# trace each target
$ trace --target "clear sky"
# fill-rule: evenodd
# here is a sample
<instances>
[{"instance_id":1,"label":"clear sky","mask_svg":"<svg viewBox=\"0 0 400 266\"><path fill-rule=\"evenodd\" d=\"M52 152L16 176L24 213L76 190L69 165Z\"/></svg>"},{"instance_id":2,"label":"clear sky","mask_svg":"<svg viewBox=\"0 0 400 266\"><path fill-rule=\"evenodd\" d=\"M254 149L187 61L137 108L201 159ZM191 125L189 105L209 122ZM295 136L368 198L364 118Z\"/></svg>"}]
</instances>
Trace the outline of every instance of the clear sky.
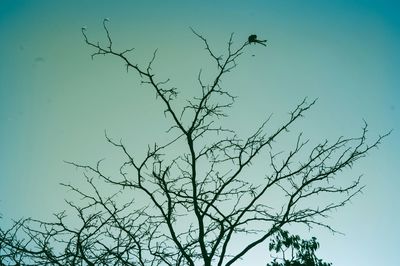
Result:
<instances>
[{"instance_id":1,"label":"clear sky","mask_svg":"<svg viewBox=\"0 0 400 266\"><path fill-rule=\"evenodd\" d=\"M79 182L79 172L64 164L63 160L93 163L99 159L112 157L114 152L104 141L104 129L117 138L123 138L139 151L144 149L146 144L161 138L167 125L161 110L154 101L154 94L141 86L133 72L127 74L121 62L113 58L90 59L91 50L84 44L80 28L86 26L92 39L104 40L101 25L102 18L111 18L110 28L116 47L127 48L134 47L138 62L147 62L155 48L159 48L159 55L155 69L161 76L170 77L186 96L193 92L198 70L210 66L202 45L188 29L191 25L209 39L216 49L224 48L230 33L234 31L237 44L243 42L249 34L255 33L268 40L268 47L254 46L243 56L234 74L226 78L226 83L239 98L231 114L237 130L243 132L273 112L275 118L284 120L289 109L305 97L319 98L318 103L301 122L301 130L314 141L359 134L364 119L368 122L370 141L389 130L394 130L378 150L374 150L346 175L364 174L363 182L366 186L365 191L348 206L333 213L328 222L346 235L332 235L325 231L310 232L321 242L321 257L338 265L396 265L400 259L399 251L400 223L398 189L400 185L398 166L400 156L400 51L400 7L397 1L362 0L316 1L160 1L116 1L96 0L43 1L1 0L0 6L0 212L3 216L0 225L8 223L9 219L29 216L45 218L61 209L68 194L59 186L59 182ZM248 265L258 265L258 257L248 258Z\"/></svg>"}]
</instances>

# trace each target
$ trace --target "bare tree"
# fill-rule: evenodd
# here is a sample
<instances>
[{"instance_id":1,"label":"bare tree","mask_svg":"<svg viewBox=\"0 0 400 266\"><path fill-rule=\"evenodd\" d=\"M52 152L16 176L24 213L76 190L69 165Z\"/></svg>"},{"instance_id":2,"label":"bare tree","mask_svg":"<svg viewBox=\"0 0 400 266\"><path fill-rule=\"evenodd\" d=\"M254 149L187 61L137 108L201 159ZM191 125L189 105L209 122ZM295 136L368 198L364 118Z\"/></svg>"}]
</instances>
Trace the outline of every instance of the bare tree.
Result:
<instances>
[{"instance_id":1,"label":"bare tree","mask_svg":"<svg viewBox=\"0 0 400 266\"><path fill-rule=\"evenodd\" d=\"M138 74L142 82L155 91L158 101L164 106L166 118L172 123L168 132L169 142L150 145L145 155L141 157L130 151L122 141L116 141L106 134L106 140L127 158L118 168L118 174L109 175L103 170L101 160L95 165L87 165L71 162L67 162L83 171L89 190L63 183L81 198L81 202L66 201L79 219L72 224L66 211L56 214L53 223L31 219L16 221L12 227L0 230L0 265L33 265L233 265L256 246L263 245L288 224L302 224L308 227L321 226L335 232L324 220L330 211L343 206L361 191L360 178L349 179L339 174L378 145L387 134L379 137L372 143L366 143L367 124L358 137L341 137L332 142L324 141L312 147L300 132L291 150L281 152L274 149L275 142L314 105L315 101L304 100L291 111L286 121L274 130L267 129L269 119L263 122L247 137L241 138L233 130L216 124L229 114L227 112L235 100L235 96L221 84L221 80L235 69L237 61L251 43L247 41L236 47L233 42L233 33L229 38L226 53L220 56L215 53L206 38L192 30L204 45L207 53L215 64L217 70L212 80L205 80L200 70L198 76L199 94L187 101L187 105L179 110L174 101L179 96L178 89L169 86L169 80L159 80L152 69L156 56L156 50L147 66L142 66L128 58L132 49L116 51L107 25L108 21L104 20L103 25L107 39L105 44L90 40L84 28L82 32L86 44L94 49L92 56L104 55L117 57L126 65L126 69ZM263 158L266 171L254 180L246 170L259 158ZM112 194L102 188L102 183L116 190ZM145 205L135 199L139 196L147 199ZM179 150L178 156L170 156L171 152ZM326 194L330 194L329 201L322 200ZM233 245L239 238L241 242L240 246Z\"/></svg>"}]
</instances>

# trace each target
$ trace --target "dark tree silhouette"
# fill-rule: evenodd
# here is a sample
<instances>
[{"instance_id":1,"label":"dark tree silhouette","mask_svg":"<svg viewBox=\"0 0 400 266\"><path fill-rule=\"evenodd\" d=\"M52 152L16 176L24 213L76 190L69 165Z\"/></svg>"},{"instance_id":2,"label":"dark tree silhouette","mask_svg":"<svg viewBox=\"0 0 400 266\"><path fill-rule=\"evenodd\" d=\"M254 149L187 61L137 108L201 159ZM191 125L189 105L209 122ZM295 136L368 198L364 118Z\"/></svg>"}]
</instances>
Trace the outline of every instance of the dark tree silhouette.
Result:
<instances>
[{"instance_id":1,"label":"dark tree silhouette","mask_svg":"<svg viewBox=\"0 0 400 266\"><path fill-rule=\"evenodd\" d=\"M73 214L64 211L55 215L54 221L49 222L32 219L17 220L11 228L0 230L0 261L2 265L216 265L233 265L255 247L268 244L269 240L289 224L302 224L308 227L321 226L336 231L323 221L330 211L343 206L361 191L360 178L350 179L339 174L378 145L385 136L380 136L370 144L366 143L367 125L363 128L360 136L347 138L341 137L332 142L324 141L313 147L299 134L291 150L283 152L275 148L275 142L291 128L316 102L304 100L291 111L285 122L276 128L266 130L269 120L264 121L247 137L241 138L232 130L216 124L224 117L236 98L220 84L222 78L233 72L237 61L251 43L247 40L238 46L234 46L232 34L228 42L226 53L222 56L217 55L203 36L192 30L201 41L217 68L213 80L205 80L200 72L198 76L199 94L188 101L184 108L178 109L174 101L178 96L178 89L169 86L168 80L159 80L152 69L156 56L156 51L147 66L141 66L128 57L133 48L118 52L115 48L105 19L103 25L107 39L105 44L90 40L85 29L81 29L86 44L94 49L93 57L106 55L118 58L146 84L154 91L160 104L164 106L166 118L172 123L168 133L169 141L150 145L145 155L132 151L121 141L116 141L106 134L106 140L127 158L118 168L118 173L112 176L105 172L101 160L95 165L68 163L82 170L88 189L66 184L62 184L80 197L80 202L67 201ZM246 170L261 157L266 171L255 178ZM329 203L321 199L327 194L331 195ZM71 217L76 217L77 221L71 222ZM146 203L138 201L146 197ZM240 245L235 245L239 239Z\"/></svg>"},{"instance_id":2,"label":"dark tree silhouette","mask_svg":"<svg viewBox=\"0 0 400 266\"><path fill-rule=\"evenodd\" d=\"M331 263L324 262L316 256L315 252L319 247L319 243L317 242L315 237L313 237L309 240L305 240L301 239L299 235L290 235L288 231L279 230L274 236L269 245L269 251L276 252L279 256L275 257L273 261L266 266L331 266Z\"/></svg>"}]
</instances>

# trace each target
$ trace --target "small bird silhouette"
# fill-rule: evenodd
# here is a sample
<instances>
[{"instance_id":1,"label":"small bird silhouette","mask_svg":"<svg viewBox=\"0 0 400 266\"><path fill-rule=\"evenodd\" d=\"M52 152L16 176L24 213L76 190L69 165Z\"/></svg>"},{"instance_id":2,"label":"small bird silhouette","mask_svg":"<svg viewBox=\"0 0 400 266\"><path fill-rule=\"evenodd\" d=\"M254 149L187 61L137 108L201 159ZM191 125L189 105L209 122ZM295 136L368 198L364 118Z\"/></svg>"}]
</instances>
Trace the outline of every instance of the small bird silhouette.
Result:
<instances>
[{"instance_id":1,"label":"small bird silhouette","mask_svg":"<svg viewBox=\"0 0 400 266\"><path fill-rule=\"evenodd\" d=\"M265 46L267 45L265 43L268 41L266 40L259 40L257 39L257 35L253 34L248 37L248 42L249 44L253 43L254 44L258 43Z\"/></svg>"}]
</instances>

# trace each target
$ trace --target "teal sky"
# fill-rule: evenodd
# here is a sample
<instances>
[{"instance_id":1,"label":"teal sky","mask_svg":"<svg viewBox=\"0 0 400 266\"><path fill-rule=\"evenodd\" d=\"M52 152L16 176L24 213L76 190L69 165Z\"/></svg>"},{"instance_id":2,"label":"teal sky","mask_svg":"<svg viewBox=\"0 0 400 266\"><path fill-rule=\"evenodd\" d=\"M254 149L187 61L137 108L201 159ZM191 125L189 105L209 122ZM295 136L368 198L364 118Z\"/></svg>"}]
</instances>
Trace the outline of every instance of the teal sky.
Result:
<instances>
[{"instance_id":1,"label":"teal sky","mask_svg":"<svg viewBox=\"0 0 400 266\"><path fill-rule=\"evenodd\" d=\"M400 259L399 253L400 223L398 189L400 185L398 166L400 155L400 15L400 5L395 1L363 0L331 1L107 1L74 0L66 1L43 1L1 0L0 6L0 212L4 216L0 224L7 224L10 218L31 216L45 219L61 209L68 194L58 183L80 182L81 176L78 171L64 164L63 160L92 163L99 159L116 157L115 151L104 141L104 130L117 139L122 138L138 152L145 151L147 144L161 139L168 124L154 99L154 93L141 86L133 71L127 74L122 63L114 58L101 57L91 60L91 50L84 43L80 30L81 26L87 26L89 37L94 40L104 40L101 24L102 18L110 18L110 28L116 47L125 48L135 47L135 57L139 63L147 63L154 49L159 48L155 69L161 77L169 77L182 92L182 96L194 93L197 75L201 67L208 74L212 69L201 42L190 32L189 27L193 27L207 37L215 49L223 50L231 32L235 33L235 44L241 44L252 32L269 40L268 47L253 46L243 55L235 72L225 79L233 94L239 97L227 122L241 133L246 133L272 112L276 122L284 121L289 110L305 97L319 98L318 103L296 127L314 141L360 134L364 119L368 122L370 141L389 130L394 130L379 148L373 151L345 175L364 175L365 191L348 206L335 212L327 222L345 234L344 236L318 230L310 233L317 236L321 244L321 257L338 265L396 265ZM243 265L263 265L260 259L264 254L257 253L247 257Z\"/></svg>"}]
</instances>

